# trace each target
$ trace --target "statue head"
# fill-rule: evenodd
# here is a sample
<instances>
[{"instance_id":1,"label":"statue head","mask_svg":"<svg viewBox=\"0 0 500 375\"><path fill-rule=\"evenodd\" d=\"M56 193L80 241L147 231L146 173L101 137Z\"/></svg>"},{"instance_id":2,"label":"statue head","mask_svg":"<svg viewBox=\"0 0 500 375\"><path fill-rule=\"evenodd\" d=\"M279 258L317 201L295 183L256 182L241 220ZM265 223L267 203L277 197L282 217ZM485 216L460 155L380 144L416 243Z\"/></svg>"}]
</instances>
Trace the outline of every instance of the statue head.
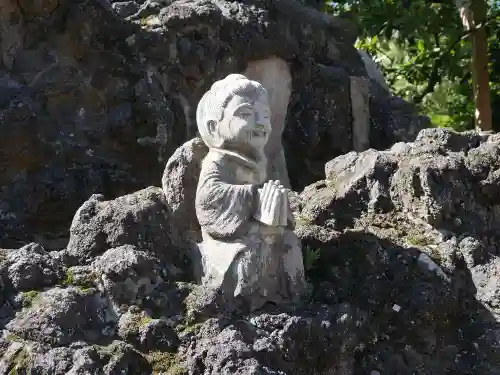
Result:
<instances>
[{"instance_id":1,"label":"statue head","mask_svg":"<svg viewBox=\"0 0 500 375\"><path fill-rule=\"evenodd\" d=\"M249 79L240 74L230 74L225 78L214 83L200 101L197 108L196 119L199 132L206 145L211 148L226 149L245 154L261 154L268 139L271 130L270 115L267 92L260 83Z\"/></svg>"}]
</instances>

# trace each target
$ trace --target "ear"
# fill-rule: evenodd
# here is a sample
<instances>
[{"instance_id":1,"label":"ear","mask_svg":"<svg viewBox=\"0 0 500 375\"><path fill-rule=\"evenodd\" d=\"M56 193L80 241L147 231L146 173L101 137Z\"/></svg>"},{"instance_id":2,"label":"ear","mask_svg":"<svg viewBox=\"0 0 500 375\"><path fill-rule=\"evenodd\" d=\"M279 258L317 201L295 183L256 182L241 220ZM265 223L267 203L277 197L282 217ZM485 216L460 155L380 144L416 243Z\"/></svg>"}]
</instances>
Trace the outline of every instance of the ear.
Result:
<instances>
[{"instance_id":1,"label":"ear","mask_svg":"<svg viewBox=\"0 0 500 375\"><path fill-rule=\"evenodd\" d=\"M217 131L217 126L216 121L212 120L208 120L207 123L207 129L209 133L212 137L216 136L218 132Z\"/></svg>"},{"instance_id":2,"label":"ear","mask_svg":"<svg viewBox=\"0 0 500 375\"><path fill-rule=\"evenodd\" d=\"M210 136L213 147L219 148L222 144L222 141L217 122L214 120L209 120L208 119L206 128L209 135Z\"/></svg>"}]
</instances>

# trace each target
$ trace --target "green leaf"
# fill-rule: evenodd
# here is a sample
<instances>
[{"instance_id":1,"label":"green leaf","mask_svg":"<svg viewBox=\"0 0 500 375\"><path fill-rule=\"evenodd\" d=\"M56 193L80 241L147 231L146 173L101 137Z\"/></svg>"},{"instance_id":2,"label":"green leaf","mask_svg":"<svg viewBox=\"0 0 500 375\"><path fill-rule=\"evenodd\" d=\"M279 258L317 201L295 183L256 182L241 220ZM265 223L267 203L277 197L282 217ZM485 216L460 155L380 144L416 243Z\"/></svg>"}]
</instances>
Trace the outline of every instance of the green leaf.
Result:
<instances>
[{"instance_id":1,"label":"green leaf","mask_svg":"<svg viewBox=\"0 0 500 375\"><path fill-rule=\"evenodd\" d=\"M419 52L424 53L425 51L425 46L423 40L418 40L417 43L417 48Z\"/></svg>"}]
</instances>

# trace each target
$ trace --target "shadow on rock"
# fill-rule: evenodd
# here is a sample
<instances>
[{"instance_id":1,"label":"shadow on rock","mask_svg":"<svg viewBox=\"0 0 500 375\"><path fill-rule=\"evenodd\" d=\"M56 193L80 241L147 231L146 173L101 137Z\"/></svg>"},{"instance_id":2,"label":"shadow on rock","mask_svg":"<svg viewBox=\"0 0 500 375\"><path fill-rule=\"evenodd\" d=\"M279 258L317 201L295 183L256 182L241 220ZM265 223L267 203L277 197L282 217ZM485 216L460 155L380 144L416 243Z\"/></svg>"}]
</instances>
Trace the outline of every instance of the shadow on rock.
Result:
<instances>
[{"instance_id":1,"label":"shadow on rock","mask_svg":"<svg viewBox=\"0 0 500 375\"><path fill-rule=\"evenodd\" d=\"M350 76L367 76L362 60L353 45L356 36L349 21L329 16L295 1L156 1L52 0L33 6L13 0L4 0L0 12L2 21L0 55L0 172L0 245L16 247L34 241L51 250L64 248L69 222L76 209L95 192L111 199L157 183L167 159L179 145L196 135L195 116L197 102L213 82L231 73L244 71L249 61L277 55L290 63L293 75L293 90L285 137L289 152L288 166L298 188L317 179L313 170L321 169L325 161L352 148L352 122L349 86ZM376 92L373 84L372 134L371 145L378 148L385 147L385 142L414 139L414 131L427 125L410 104L396 106L389 92Z\"/></svg>"},{"instance_id":2,"label":"shadow on rock","mask_svg":"<svg viewBox=\"0 0 500 375\"><path fill-rule=\"evenodd\" d=\"M364 374L375 370L382 374L491 374L500 371L500 353L498 349L498 324L494 316L477 298L474 280L463 259L457 257L452 274L445 273L433 258L414 247L404 247L365 231L351 230L340 232L315 226L303 226L297 230L302 239L308 277L314 286L313 301L330 305L348 303L366 314L364 333L366 340L359 344L355 356L353 374Z\"/></svg>"}]
</instances>

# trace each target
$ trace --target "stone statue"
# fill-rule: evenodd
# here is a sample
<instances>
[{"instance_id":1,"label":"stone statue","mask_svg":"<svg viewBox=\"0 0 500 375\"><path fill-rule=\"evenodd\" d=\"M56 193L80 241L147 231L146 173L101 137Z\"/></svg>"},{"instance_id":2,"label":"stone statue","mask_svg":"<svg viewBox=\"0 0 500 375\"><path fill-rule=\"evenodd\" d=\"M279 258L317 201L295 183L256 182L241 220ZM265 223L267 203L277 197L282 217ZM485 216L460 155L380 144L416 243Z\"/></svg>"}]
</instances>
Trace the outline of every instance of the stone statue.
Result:
<instances>
[{"instance_id":1,"label":"stone statue","mask_svg":"<svg viewBox=\"0 0 500 375\"><path fill-rule=\"evenodd\" d=\"M267 92L262 85L239 74L231 74L222 80L215 82L198 104L196 118L200 136L209 148L209 152L203 161L196 194L196 214L201 227L203 241L199 245L203 269L202 284L217 288L239 308L252 311L261 307L267 302L278 303L297 300L305 289L304 270L300 242L293 230L295 224L288 200L287 190L277 181L267 181L266 174L267 167L264 149L271 129L269 104Z\"/></svg>"}]
</instances>

